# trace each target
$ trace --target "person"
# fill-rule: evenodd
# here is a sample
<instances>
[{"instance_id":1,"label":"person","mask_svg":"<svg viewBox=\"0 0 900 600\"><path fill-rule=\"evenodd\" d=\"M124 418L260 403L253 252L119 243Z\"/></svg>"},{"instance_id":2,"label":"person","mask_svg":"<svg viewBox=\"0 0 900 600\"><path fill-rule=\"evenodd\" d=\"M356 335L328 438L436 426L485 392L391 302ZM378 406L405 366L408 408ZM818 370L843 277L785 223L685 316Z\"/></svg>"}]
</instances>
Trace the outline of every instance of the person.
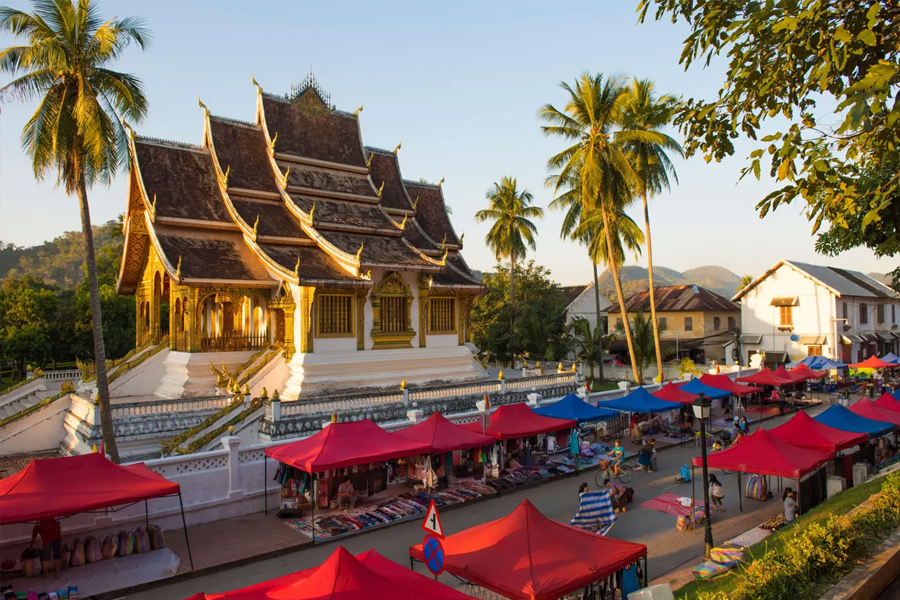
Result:
<instances>
[{"instance_id":1,"label":"person","mask_svg":"<svg viewBox=\"0 0 900 600\"><path fill-rule=\"evenodd\" d=\"M604 479L604 485L609 491L611 503L615 512L626 512L626 506L628 502L628 487L616 481L612 481L609 479Z\"/></svg>"},{"instance_id":2,"label":"person","mask_svg":"<svg viewBox=\"0 0 900 600\"><path fill-rule=\"evenodd\" d=\"M619 474L619 465L622 461L624 457L624 450L621 445L621 441L617 439L615 442L614 447L606 456L611 459L611 463L614 469L614 475L617 477Z\"/></svg>"},{"instance_id":3,"label":"person","mask_svg":"<svg viewBox=\"0 0 900 600\"><path fill-rule=\"evenodd\" d=\"M774 403L778 403L780 407L781 403L781 396L777 387L773 387L773 389L770 396L770 400Z\"/></svg>"},{"instance_id":4,"label":"person","mask_svg":"<svg viewBox=\"0 0 900 600\"><path fill-rule=\"evenodd\" d=\"M711 504L710 508L713 510L720 510L725 513L725 508L722 502L724 495L724 488L714 474L709 474L709 493Z\"/></svg>"},{"instance_id":5,"label":"person","mask_svg":"<svg viewBox=\"0 0 900 600\"><path fill-rule=\"evenodd\" d=\"M42 544L41 558L44 572L48 574L51 570L55 572L55 579L59 579L61 574L62 543L61 528L59 522L51 518L44 518L33 529L30 545L32 548L37 537L40 536ZM46 566L49 561L50 567Z\"/></svg>"},{"instance_id":6,"label":"person","mask_svg":"<svg viewBox=\"0 0 900 600\"><path fill-rule=\"evenodd\" d=\"M773 391L773 396L777 401L779 412L779 416L784 416L785 412L786 402L785 397L776 393L778 392Z\"/></svg>"},{"instance_id":7,"label":"person","mask_svg":"<svg viewBox=\"0 0 900 600\"><path fill-rule=\"evenodd\" d=\"M716 452L722 450L723 446L721 440L717 439L716 439L713 444L712 449L713 452Z\"/></svg>"},{"instance_id":8,"label":"person","mask_svg":"<svg viewBox=\"0 0 900 600\"><path fill-rule=\"evenodd\" d=\"M653 470L652 466L655 450L655 440L651 437L648 442L643 446L639 452L638 461L640 467L642 471L646 471L648 472Z\"/></svg>"},{"instance_id":9,"label":"person","mask_svg":"<svg viewBox=\"0 0 900 600\"><path fill-rule=\"evenodd\" d=\"M798 515L798 506L795 495L791 487L787 487L784 492L783 496L784 510L784 517L787 522L793 522Z\"/></svg>"},{"instance_id":10,"label":"person","mask_svg":"<svg viewBox=\"0 0 900 600\"><path fill-rule=\"evenodd\" d=\"M350 509L353 508L359 496L355 492L350 476L345 476L343 481L338 488L338 507Z\"/></svg>"},{"instance_id":11,"label":"person","mask_svg":"<svg viewBox=\"0 0 900 600\"><path fill-rule=\"evenodd\" d=\"M745 416L740 416L739 427L743 435L749 435L749 425Z\"/></svg>"},{"instance_id":12,"label":"person","mask_svg":"<svg viewBox=\"0 0 900 600\"><path fill-rule=\"evenodd\" d=\"M733 404L731 396L727 396L723 401L723 418L727 417L732 415L732 408Z\"/></svg>"}]
</instances>

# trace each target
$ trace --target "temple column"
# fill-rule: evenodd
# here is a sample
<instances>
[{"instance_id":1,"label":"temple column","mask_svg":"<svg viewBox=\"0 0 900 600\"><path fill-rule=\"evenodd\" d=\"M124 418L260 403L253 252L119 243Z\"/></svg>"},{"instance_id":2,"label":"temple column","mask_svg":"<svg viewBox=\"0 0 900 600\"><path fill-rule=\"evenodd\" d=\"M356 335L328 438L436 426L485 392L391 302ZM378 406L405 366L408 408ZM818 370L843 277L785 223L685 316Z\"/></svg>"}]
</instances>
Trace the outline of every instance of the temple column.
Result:
<instances>
[{"instance_id":1,"label":"temple column","mask_svg":"<svg viewBox=\"0 0 900 600\"><path fill-rule=\"evenodd\" d=\"M429 281L423 278L420 282L418 291L419 297L419 347L424 348L427 346L427 340L429 300Z\"/></svg>"},{"instance_id":2,"label":"temple column","mask_svg":"<svg viewBox=\"0 0 900 600\"><path fill-rule=\"evenodd\" d=\"M311 286L300 286L299 291L299 324L300 328L298 333L299 341L299 352L304 353L311 353L314 349L313 307L314 305L313 301L315 292L315 287ZM287 311L285 316L287 324Z\"/></svg>"},{"instance_id":3,"label":"temple column","mask_svg":"<svg viewBox=\"0 0 900 600\"><path fill-rule=\"evenodd\" d=\"M357 350L361 351L365 350L365 328L364 309L367 299L368 289L356 290L356 324Z\"/></svg>"},{"instance_id":4,"label":"temple column","mask_svg":"<svg viewBox=\"0 0 900 600\"><path fill-rule=\"evenodd\" d=\"M285 330L284 349L285 359L289 362L295 352L294 335L294 315L295 311L294 306L286 307L283 309L284 315L284 324Z\"/></svg>"},{"instance_id":5,"label":"temple column","mask_svg":"<svg viewBox=\"0 0 900 600\"><path fill-rule=\"evenodd\" d=\"M469 296L460 294L457 298L456 307L457 305L457 312L456 323L458 335L458 344L461 346L465 344L467 340L466 335L466 319L468 300Z\"/></svg>"}]
</instances>

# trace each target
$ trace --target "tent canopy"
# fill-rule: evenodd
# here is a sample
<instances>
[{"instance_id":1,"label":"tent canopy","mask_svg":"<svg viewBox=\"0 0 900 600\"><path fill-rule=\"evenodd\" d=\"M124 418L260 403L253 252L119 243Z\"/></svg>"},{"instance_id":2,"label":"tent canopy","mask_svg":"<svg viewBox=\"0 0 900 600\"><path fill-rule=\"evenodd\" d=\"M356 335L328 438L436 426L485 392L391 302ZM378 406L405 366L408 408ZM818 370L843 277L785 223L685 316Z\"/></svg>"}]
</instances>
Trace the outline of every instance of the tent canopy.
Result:
<instances>
[{"instance_id":1,"label":"tent canopy","mask_svg":"<svg viewBox=\"0 0 900 600\"><path fill-rule=\"evenodd\" d=\"M681 404L676 403L663 400L654 396L643 387L639 387L623 398L602 402L598 402L597 407L612 409L624 412L651 413L671 411L680 408Z\"/></svg>"},{"instance_id":2,"label":"tent canopy","mask_svg":"<svg viewBox=\"0 0 900 600\"><path fill-rule=\"evenodd\" d=\"M850 407L849 411L859 416L876 421L880 421L892 424L896 426L900 425L900 412L883 408L878 406L871 400L867 398L862 398Z\"/></svg>"},{"instance_id":3,"label":"tent canopy","mask_svg":"<svg viewBox=\"0 0 900 600\"><path fill-rule=\"evenodd\" d=\"M811 369L805 364L801 364L787 371L790 374L794 374L803 375L805 379L802 380L819 379L827 376L827 371L815 371Z\"/></svg>"},{"instance_id":4,"label":"tent canopy","mask_svg":"<svg viewBox=\"0 0 900 600\"><path fill-rule=\"evenodd\" d=\"M752 434L743 438L740 442L726 449L708 455L708 466L714 468L792 478L799 478L806 474L815 470L834 456L832 451L814 449L796 446L783 441L765 429L759 428ZM692 459L693 466L702 466L702 457L696 457Z\"/></svg>"},{"instance_id":5,"label":"tent canopy","mask_svg":"<svg viewBox=\"0 0 900 600\"><path fill-rule=\"evenodd\" d=\"M696 398L696 396L682 390L681 387L670 382L661 389L653 393L652 396L665 401L683 404L691 404Z\"/></svg>"},{"instance_id":6,"label":"tent canopy","mask_svg":"<svg viewBox=\"0 0 900 600\"><path fill-rule=\"evenodd\" d=\"M455 424L445 418L442 414L435 412L426 420L406 429L395 432L393 435L408 441L427 444L431 453L438 454L489 445L495 443L495 439L477 432L471 431Z\"/></svg>"},{"instance_id":7,"label":"tent canopy","mask_svg":"<svg viewBox=\"0 0 900 600\"><path fill-rule=\"evenodd\" d=\"M849 366L853 368L869 368L876 369L895 368L899 365L891 362L886 362L873 355L861 362L850 364Z\"/></svg>"},{"instance_id":8,"label":"tent canopy","mask_svg":"<svg viewBox=\"0 0 900 600\"><path fill-rule=\"evenodd\" d=\"M787 364L787 368L790 369L794 368L802 364L813 370L821 370L842 369L849 366L845 363L838 362L823 356L808 356L801 361Z\"/></svg>"},{"instance_id":9,"label":"tent canopy","mask_svg":"<svg viewBox=\"0 0 900 600\"><path fill-rule=\"evenodd\" d=\"M857 415L839 404L835 404L813 418L821 423L840 430L861 433L865 433L871 438L879 437L896 429L896 426L888 422L874 420Z\"/></svg>"},{"instance_id":10,"label":"tent canopy","mask_svg":"<svg viewBox=\"0 0 900 600\"><path fill-rule=\"evenodd\" d=\"M5 525L39 520L46 518L57 518L180 493L180 484L170 482L141 463L125 466L116 464L98 453L77 456L34 460L21 471L10 477L0 480L0 524Z\"/></svg>"},{"instance_id":11,"label":"tent canopy","mask_svg":"<svg viewBox=\"0 0 900 600\"><path fill-rule=\"evenodd\" d=\"M798 383L807 379L806 374L798 371L788 372L783 366L779 366L774 372L774 375L791 383Z\"/></svg>"},{"instance_id":12,"label":"tent canopy","mask_svg":"<svg viewBox=\"0 0 900 600\"><path fill-rule=\"evenodd\" d=\"M776 375L771 371L767 369L761 369L760 371L752 375L737 378L737 382L743 382L761 385L782 386L793 382L792 381L786 380Z\"/></svg>"},{"instance_id":13,"label":"tent canopy","mask_svg":"<svg viewBox=\"0 0 900 600\"><path fill-rule=\"evenodd\" d=\"M892 352L890 352L881 357L881 361L893 363L896 365L900 365L900 356L899 356Z\"/></svg>"},{"instance_id":14,"label":"tent canopy","mask_svg":"<svg viewBox=\"0 0 900 600\"><path fill-rule=\"evenodd\" d=\"M858 445L868 440L867 434L863 433L843 431L823 424L815 420L803 411L799 411L795 416L785 423L768 431L774 436L794 446L824 450L834 452Z\"/></svg>"},{"instance_id":15,"label":"tent canopy","mask_svg":"<svg viewBox=\"0 0 900 600\"><path fill-rule=\"evenodd\" d=\"M647 556L646 545L604 537L549 519L541 514L528 500L524 500L510 515L446 537L443 541L446 571L507 598L518 600L554 600L581 589ZM422 545L409 547L410 557L423 560Z\"/></svg>"},{"instance_id":16,"label":"tent canopy","mask_svg":"<svg viewBox=\"0 0 900 600\"><path fill-rule=\"evenodd\" d=\"M875 405L882 408L894 411L900 411L900 401L893 395L891 393L885 392L879 398L874 401Z\"/></svg>"},{"instance_id":17,"label":"tent canopy","mask_svg":"<svg viewBox=\"0 0 900 600\"><path fill-rule=\"evenodd\" d=\"M321 566L296 572L237 590L221 593L206 594L202 593L192 596L187 600L266 600L279 599L302 600L367 600L374 598L409 600L471 600L471 598L443 584L387 559L372 549L355 557L342 547L338 547Z\"/></svg>"},{"instance_id":18,"label":"tent canopy","mask_svg":"<svg viewBox=\"0 0 900 600\"><path fill-rule=\"evenodd\" d=\"M727 375L721 374L705 374L700 377L700 382L708 386L722 390L728 391L732 394L742 396L761 391L761 388L757 387L738 384Z\"/></svg>"},{"instance_id":19,"label":"tent canopy","mask_svg":"<svg viewBox=\"0 0 900 600\"><path fill-rule=\"evenodd\" d=\"M489 424L483 433L495 439L509 439L529 437L540 434L557 431L575 426L575 421L570 419L559 419L539 415L524 402L502 405L491 415ZM481 424L476 422L460 426L470 431L481 432Z\"/></svg>"},{"instance_id":20,"label":"tent canopy","mask_svg":"<svg viewBox=\"0 0 900 600\"><path fill-rule=\"evenodd\" d=\"M557 402L534 409L535 413L543 416L561 419L573 420L578 423L607 420L620 416L618 411L596 407L586 402L574 394L569 394Z\"/></svg>"},{"instance_id":21,"label":"tent canopy","mask_svg":"<svg viewBox=\"0 0 900 600\"><path fill-rule=\"evenodd\" d=\"M266 449L266 455L279 461L307 472L313 473L404 457L429 452L428 444L405 440L386 431L369 419L356 422L334 423L312 436L281 446Z\"/></svg>"},{"instance_id":22,"label":"tent canopy","mask_svg":"<svg viewBox=\"0 0 900 600\"><path fill-rule=\"evenodd\" d=\"M693 394L696 398L701 393L708 398L714 399L723 398L730 396L731 392L704 384L699 378L693 378L688 382L678 386L681 390Z\"/></svg>"}]
</instances>

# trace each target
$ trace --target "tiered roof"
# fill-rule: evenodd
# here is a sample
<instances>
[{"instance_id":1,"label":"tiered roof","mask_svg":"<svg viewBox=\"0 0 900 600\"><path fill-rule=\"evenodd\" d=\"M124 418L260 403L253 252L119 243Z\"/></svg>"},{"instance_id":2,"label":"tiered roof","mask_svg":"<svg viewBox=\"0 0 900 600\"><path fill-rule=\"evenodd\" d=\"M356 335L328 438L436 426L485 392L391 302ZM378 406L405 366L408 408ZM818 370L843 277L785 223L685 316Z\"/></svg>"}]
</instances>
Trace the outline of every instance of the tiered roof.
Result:
<instances>
[{"instance_id":1,"label":"tiered roof","mask_svg":"<svg viewBox=\"0 0 900 600\"><path fill-rule=\"evenodd\" d=\"M257 109L254 124L211 115L203 104L205 128L201 147L131 135L132 166L125 249L118 285L120 293L134 293L149 246L155 246L170 277L178 283L235 284L278 286L283 280L306 285L371 286L370 271L374 267L421 272L434 287L481 292L483 288L460 255L462 244L450 222L440 186L403 180L396 151L363 147L358 115L335 110L311 79L284 97L265 94L257 84Z\"/></svg>"}]
</instances>

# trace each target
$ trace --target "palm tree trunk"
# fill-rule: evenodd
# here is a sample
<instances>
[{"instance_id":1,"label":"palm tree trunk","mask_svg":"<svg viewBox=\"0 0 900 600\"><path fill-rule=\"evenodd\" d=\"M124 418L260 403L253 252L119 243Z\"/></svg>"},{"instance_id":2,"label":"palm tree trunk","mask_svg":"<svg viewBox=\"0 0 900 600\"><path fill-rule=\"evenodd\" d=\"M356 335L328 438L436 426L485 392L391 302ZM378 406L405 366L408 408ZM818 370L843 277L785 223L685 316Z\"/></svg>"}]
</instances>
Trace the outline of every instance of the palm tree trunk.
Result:
<instances>
[{"instance_id":1,"label":"palm tree trunk","mask_svg":"<svg viewBox=\"0 0 900 600\"><path fill-rule=\"evenodd\" d=\"M515 370L516 364L514 348L515 326L515 314L516 310L515 291L515 256L512 252L510 255L510 274L509 278L510 284L510 328L509 337L510 368Z\"/></svg>"},{"instance_id":2,"label":"palm tree trunk","mask_svg":"<svg viewBox=\"0 0 900 600\"><path fill-rule=\"evenodd\" d=\"M655 301L655 294L653 278L653 267L652 250L648 201L646 186L643 187L642 194L646 232L646 236L648 267L649 299L650 299L651 315L659 379L663 382L663 368L659 332L656 314Z\"/></svg>"},{"instance_id":3,"label":"palm tree trunk","mask_svg":"<svg viewBox=\"0 0 900 600\"><path fill-rule=\"evenodd\" d=\"M603 333L601 323L601 316L599 283L598 268L596 260L592 259L592 263L594 280L594 290L596 314L596 327L600 329L599 344L599 378L602 383L604 380L603 361ZM593 368L591 373L593 377Z\"/></svg>"},{"instance_id":4,"label":"palm tree trunk","mask_svg":"<svg viewBox=\"0 0 900 600\"><path fill-rule=\"evenodd\" d=\"M631 362L635 382L639 385L643 384L638 371L636 358L627 312L625 308L625 298L623 292L619 275L618 266L616 263L614 249L607 211L605 207L601 207L601 213L603 217L609 259L609 266L613 276L619 301L619 307L622 315L627 345Z\"/></svg>"},{"instance_id":5,"label":"palm tree trunk","mask_svg":"<svg viewBox=\"0 0 900 600\"><path fill-rule=\"evenodd\" d=\"M116 464L120 461L115 439L107 377L106 361L99 290L91 221L83 166L76 158L76 169L78 173L77 193L81 215L91 310L92 318L94 349L94 358L96 367L97 399L100 409L101 426L105 452Z\"/></svg>"}]
</instances>

